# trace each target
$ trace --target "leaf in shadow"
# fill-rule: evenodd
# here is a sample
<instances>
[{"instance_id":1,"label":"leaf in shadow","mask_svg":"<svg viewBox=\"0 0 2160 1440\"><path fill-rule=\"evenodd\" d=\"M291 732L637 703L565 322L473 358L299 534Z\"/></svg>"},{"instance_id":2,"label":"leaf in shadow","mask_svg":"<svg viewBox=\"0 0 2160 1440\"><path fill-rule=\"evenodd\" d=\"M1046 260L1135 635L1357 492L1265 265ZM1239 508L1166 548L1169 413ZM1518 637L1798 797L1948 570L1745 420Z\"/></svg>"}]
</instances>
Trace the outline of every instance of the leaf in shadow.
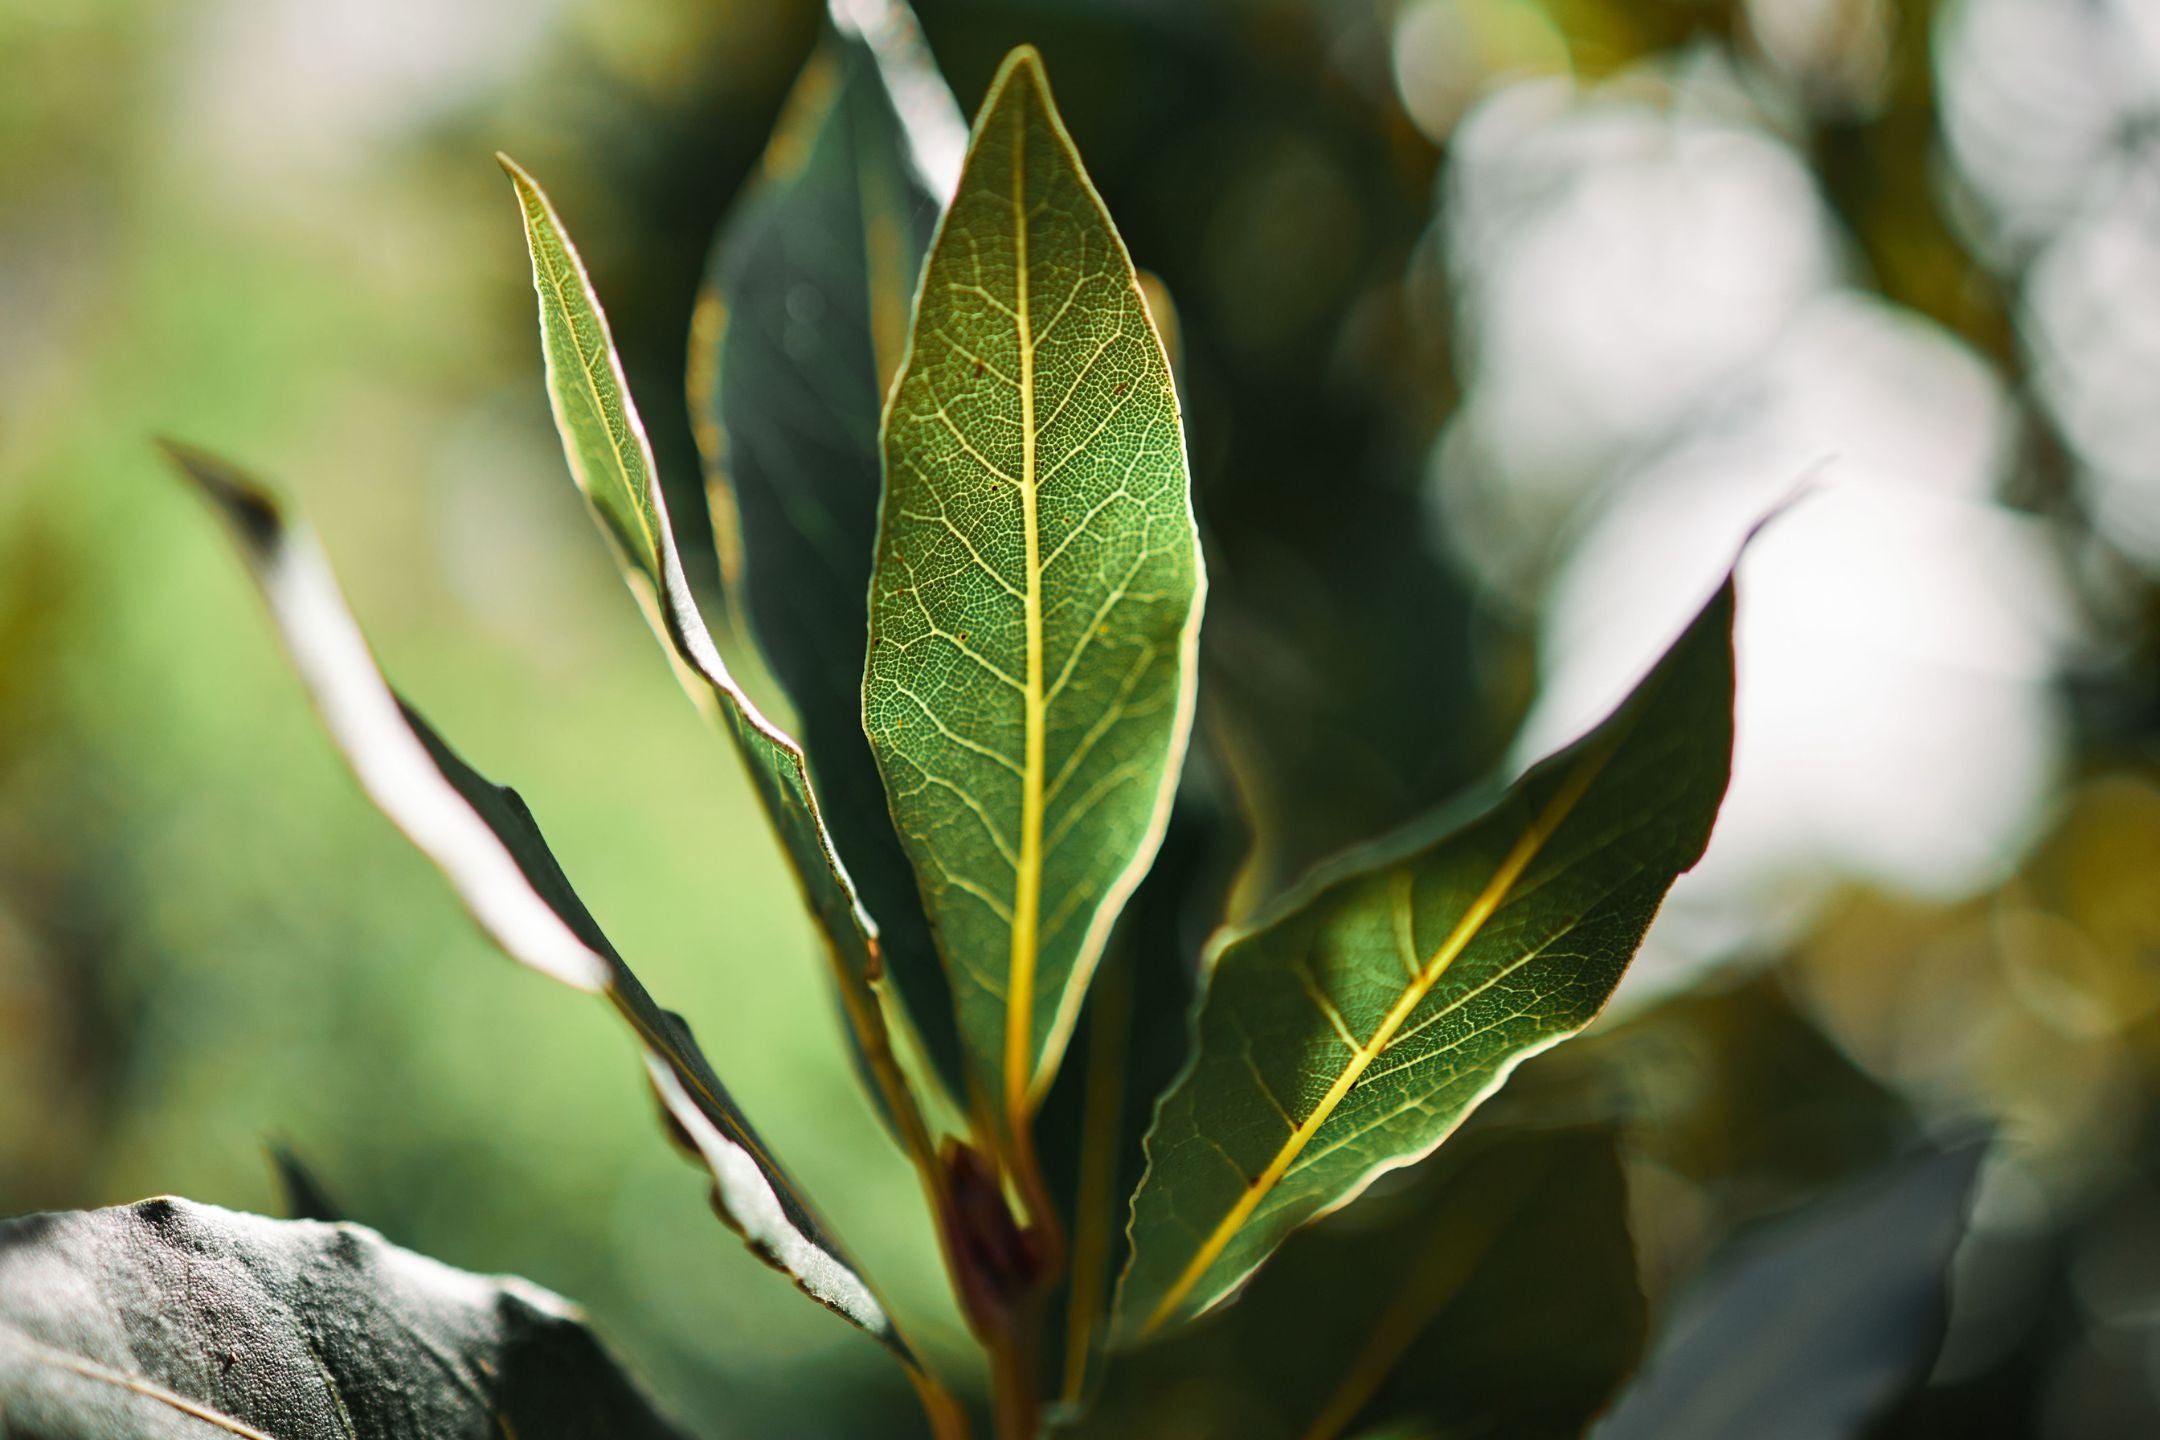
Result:
<instances>
[{"instance_id":1,"label":"leaf in shadow","mask_svg":"<svg viewBox=\"0 0 2160 1440\"><path fill-rule=\"evenodd\" d=\"M396 1247L359 1225L269 1219L163 1197L103 1211L35 1215L0 1223L0 1434L30 1440L418 1440L515 1436L520 1440L681 1440L682 1433L653 1409L566 1301L525 1281L471 1275Z\"/></svg>"},{"instance_id":2,"label":"leaf in shadow","mask_svg":"<svg viewBox=\"0 0 2160 1440\"><path fill-rule=\"evenodd\" d=\"M333 1222L347 1218L347 1212L333 1199L316 1174L292 1148L282 1143L272 1143L267 1152L283 1203L281 1207L286 1218Z\"/></svg>"},{"instance_id":3,"label":"leaf in shadow","mask_svg":"<svg viewBox=\"0 0 2160 1440\"><path fill-rule=\"evenodd\" d=\"M1852 1440L1923 1376L1943 1337L1947 1306L1947 1267L1964 1231L1969 1196L1986 1147L1974 1144L1913 1156L1860 1188L1757 1231L1734 1244L1680 1302L1641 1377L1593 1433L1595 1440Z\"/></svg>"},{"instance_id":4,"label":"leaf in shadow","mask_svg":"<svg viewBox=\"0 0 2160 1440\"><path fill-rule=\"evenodd\" d=\"M1112 1356L1103 1394L1075 1437L1318 1440L1384 1426L1402 1433L1505 1436L1526 1440L1577 1436L1638 1362L1648 1325L1626 1224L1627 1188L1611 1129L1509 1130L1484 1127L1356 1207L1294 1237L1235 1302L1161 1342Z\"/></svg>"},{"instance_id":5,"label":"leaf in shadow","mask_svg":"<svg viewBox=\"0 0 2160 1440\"><path fill-rule=\"evenodd\" d=\"M861 718L868 593L881 483L879 415L906 342L915 284L966 143L965 124L901 0L834 0L827 35L797 82L755 181L734 208L715 243L693 327L689 372L690 399L730 595L793 707L833 840L878 927L884 961L949 1089L965 1093L951 998L910 866L897 838Z\"/></svg>"}]
</instances>

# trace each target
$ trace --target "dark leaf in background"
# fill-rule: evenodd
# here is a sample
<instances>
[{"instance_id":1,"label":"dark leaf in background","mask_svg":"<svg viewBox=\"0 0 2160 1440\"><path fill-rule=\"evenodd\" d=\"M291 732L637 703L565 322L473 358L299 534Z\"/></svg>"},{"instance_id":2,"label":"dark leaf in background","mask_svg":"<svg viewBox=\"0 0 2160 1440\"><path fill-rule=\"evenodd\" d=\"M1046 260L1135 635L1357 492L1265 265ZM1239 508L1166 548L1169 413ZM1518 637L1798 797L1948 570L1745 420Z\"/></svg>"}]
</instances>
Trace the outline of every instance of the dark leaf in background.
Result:
<instances>
[{"instance_id":1,"label":"dark leaf in background","mask_svg":"<svg viewBox=\"0 0 2160 1440\"><path fill-rule=\"evenodd\" d=\"M1947 1268L1964 1230L1970 1194L1985 1148L1978 1144L1916 1156L1862 1187L1741 1239L1680 1302L1642 1376L1594 1433L1595 1440L1855 1440L1871 1420L1922 1380L1942 1338L1947 1310Z\"/></svg>"},{"instance_id":2,"label":"dark leaf in background","mask_svg":"<svg viewBox=\"0 0 2160 1440\"><path fill-rule=\"evenodd\" d=\"M101 1211L35 1215L0 1223L0 1434L16 1440L481 1440L679 1439L682 1433L650 1407L567 1302L525 1281L474 1276L390 1245L366 1227L268 1219L167 1197Z\"/></svg>"},{"instance_id":3,"label":"dark leaf in background","mask_svg":"<svg viewBox=\"0 0 2160 1440\"><path fill-rule=\"evenodd\" d=\"M1089 1373L1112 1282L1126 1261L1129 1199L1145 1168L1142 1141L1156 1104L1187 1059L1202 956L1208 936L1220 925L1247 838L1210 754L1197 746L1189 760L1158 859L1122 914L1088 998L1070 1056L1037 1121L1038 1147L1071 1237L1071 1272L1061 1338L1064 1397L1077 1400Z\"/></svg>"},{"instance_id":4,"label":"dark leaf in background","mask_svg":"<svg viewBox=\"0 0 2160 1440\"><path fill-rule=\"evenodd\" d=\"M912 868L900 847L861 720L868 594L881 481L879 426L883 401L905 346L917 277L966 143L966 125L899 0L834 6L829 33L794 87L757 178L732 211L715 244L693 328L687 388L730 595L794 709L833 840L879 929L882 957L949 1089L965 1093L950 992L925 919Z\"/></svg>"},{"instance_id":5,"label":"dark leaf in background","mask_svg":"<svg viewBox=\"0 0 2160 1440\"><path fill-rule=\"evenodd\" d=\"M1163 1102L1147 1140L1148 1172L1133 1200L1133 1258L1120 1283L1118 1330L1132 1340L1198 1315L1232 1292L1294 1228L1352 1200L1381 1173L1427 1155L1525 1059L1586 1027L1605 1006L1671 883L1700 856L1727 786L1732 738L1734 590L1730 577L1610 719L1533 769L1466 825L1447 812L1320 875L1220 946L1199 1008L1193 1062Z\"/></svg>"},{"instance_id":6,"label":"dark leaf in background","mask_svg":"<svg viewBox=\"0 0 2160 1440\"><path fill-rule=\"evenodd\" d=\"M1506 1130L1482 1127L1337 1217L1293 1237L1233 1304L1161 1343L1111 1356L1103 1394L1075 1435L1192 1440L1318 1440L1383 1425L1414 1433L1505 1436L1527 1440L1576 1436L1632 1370L1642 1351L1647 1321L1627 1229L1625 1179L1610 1129Z\"/></svg>"},{"instance_id":7,"label":"dark leaf in background","mask_svg":"<svg viewBox=\"0 0 2160 1440\"><path fill-rule=\"evenodd\" d=\"M473 771L392 691L382 677L312 536L288 524L269 492L230 465L200 450L168 445L171 460L207 495L233 533L316 707L370 799L438 866L483 930L514 959L577 988L606 994L643 1043L648 1074L671 1119L711 1172L716 1209L762 1259L790 1276L811 1297L846 1317L912 1363L912 1356L849 1259L729 1097L680 1018L659 1008L614 950L565 877L520 796Z\"/></svg>"},{"instance_id":8,"label":"dark leaf in background","mask_svg":"<svg viewBox=\"0 0 2160 1440\"><path fill-rule=\"evenodd\" d=\"M332 1223L348 1218L347 1212L333 1200L312 1169L288 1145L276 1143L269 1146L267 1151L281 1198L284 1218Z\"/></svg>"}]
</instances>

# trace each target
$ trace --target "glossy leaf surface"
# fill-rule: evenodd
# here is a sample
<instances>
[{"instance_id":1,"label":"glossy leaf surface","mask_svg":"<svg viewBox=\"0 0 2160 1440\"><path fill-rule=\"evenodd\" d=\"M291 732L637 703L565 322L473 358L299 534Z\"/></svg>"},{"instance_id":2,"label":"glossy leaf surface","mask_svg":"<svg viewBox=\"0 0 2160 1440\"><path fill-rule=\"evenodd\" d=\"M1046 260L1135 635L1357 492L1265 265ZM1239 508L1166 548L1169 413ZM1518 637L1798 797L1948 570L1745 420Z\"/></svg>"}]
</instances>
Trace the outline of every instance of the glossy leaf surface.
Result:
<instances>
[{"instance_id":1,"label":"glossy leaf surface","mask_svg":"<svg viewBox=\"0 0 2160 1440\"><path fill-rule=\"evenodd\" d=\"M108 1210L28 1216L0 1224L0 1433L30 1440L494 1440L508 1435L527 1440L674 1440L682 1434L652 1409L566 1301L524 1281L470 1275L391 1245L365 1226L267 1219L176 1199L156 1199Z\"/></svg>"},{"instance_id":2,"label":"glossy leaf surface","mask_svg":"<svg viewBox=\"0 0 2160 1440\"><path fill-rule=\"evenodd\" d=\"M1895 1399L1922 1379L1942 1339L1947 1313L1947 1267L1961 1237L1982 1145L1913 1156L1868 1184L1775 1224L1737 1243L1679 1304L1642 1376L1592 1434L1596 1440L1716 1440L1743 1435L1768 1440L1858 1440Z\"/></svg>"},{"instance_id":3,"label":"glossy leaf surface","mask_svg":"<svg viewBox=\"0 0 2160 1440\"><path fill-rule=\"evenodd\" d=\"M1057 115L1037 55L1025 48L1008 57L978 115L960 185L924 272L908 357L886 411L885 482L871 598L864 722L954 988L964 1044L987 1090L1002 1097L1009 1122L1030 1113L1054 1069L1113 921L1159 845L1189 729L1202 576L1174 385L1130 261Z\"/></svg>"},{"instance_id":4,"label":"glossy leaf surface","mask_svg":"<svg viewBox=\"0 0 2160 1440\"><path fill-rule=\"evenodd\" d=\"M883 402L905 346L914 287L966 143L966 126L900 0L834 0L829 32L796 85L756 177L717 238L692 333L689 397L708 480L730 594L792 706L834 842L877 923L884 961L949 1086L962 1085L950 995L908 860L900 847L861 720L867 601L881 481L879 426Z\"/></svg>"},{"instance_id":5,"label":"glossy leaf surface","mask_svg":"<svg viewBox=\"0 0 2160 1440\"><path fill-rule=\"evenodd\" d=\"M1383 1194L1292 1239L1237 1303L1153 1346L1112 1357L1106 1387L1078 1434L1190 1440L1320 1440L1384 1425L1419 1427L1419 1433L1504 1435L1529 1440L1577 1436L1638 1363L1648 1325L1627 1225L1626 1188L1614 1135L1604 1128L1470 1134Z\"/></svg>"},{"instance_id":6,"label":"glossy leaf surface","mask_svg":"<svg viewBox=\"0 0 2160 1440\"><path fill-rule=\"evenodd\" d=\"M1131 1262L1121 1285L1120 1327L1136 1337L1202 1312L1232 1291L1292 1229L1353 1199L1378 1175L1429 1153L1525 1059L1585 1027L1605 1005L1671 882L1701 855L1728 781L1732 732L1732 587L1729 579L1617 712L1583 739L1533 768L1481 816L1444 832L1445 816L1321 875L1219 948L1199 1012L1195 1059L1161 1106L1148 1141L1149 1171L1133 1201Z\"/></svg>"},{"instance_id":7,"label":"glossy leaf surface","mask_svg":"<svg viewBox=\"0 0 2160 1440\"><path fill-rule=\"evenodd\" d=\"M371 800L438 866L483 930L512 958L575 987L605 994L640 1038L651 1080L669 1115L711 1171L716 1207L759 1256L794 1279L800 1288L909 1358L878 1301L726 1092L680 1018L659 1008L614 950L562 872L517 792L492 784L458 757L384 681L320 551L307 531L288 524L270 495L250 478L204 452L175 446L168 452L225 519L264 594L281 637L327 727Z\"/></svg>"}]
</instances>

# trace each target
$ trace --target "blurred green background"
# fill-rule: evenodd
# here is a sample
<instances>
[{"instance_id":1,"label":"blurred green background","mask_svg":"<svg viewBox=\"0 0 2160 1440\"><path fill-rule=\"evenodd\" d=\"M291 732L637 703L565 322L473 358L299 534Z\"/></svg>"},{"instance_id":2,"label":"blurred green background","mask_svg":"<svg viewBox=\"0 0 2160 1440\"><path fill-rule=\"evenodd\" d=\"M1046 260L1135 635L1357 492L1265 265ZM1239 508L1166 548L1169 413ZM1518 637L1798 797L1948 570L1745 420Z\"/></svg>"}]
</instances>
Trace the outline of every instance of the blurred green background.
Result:
<instances>
[{"instance_id":1,"label":"blurred green background","mask_svg":"<svg viewBox=\"0 0 2160 1440\"><path fill-rule=\"evenodd\" d=\"M1638 1242L1655 1293L1733 1224L1859 1171L1908 1131L1999 1126L1934 1383L1884 1433L2095 1440L2160 1431L2160 3L2149 0L921 0L923 28L965 108L1012 43L1039 44L1077 140L1135 255L1177 302L1195 479L1211 554L1202 752L1233 783L1257 834L1239 905L1595 714L1710 583L1745 527L1805 479L1818 490L1768 533L1743 572L1741 744L1733 797L1706 865L1677 892L1612 1020L1601 1096L1631 1126ZM566 478L542 392L523 239L492 150L512 152L553 190L611 314L701 581L713 573L680 377L704 253L818 30L810 0L77 0L0 4L0 1213L118 1203L157 1191L274 1210L265 1140L291 1144L353 1215L456 1265L525 1273L580 1300L702 1435L909 1433L913 1403L878 1351L757 1265L710 1218L697 1177L661 1143L628 1041L593 1005L494 956L334 760L211 519L158 468L149 436L192 438L280 478L320 530L386 668L477 765L523 790L586 899L656 994L688 1015L739 1098L899 1304L962 1353L915 1188L849 1077L812 934L730 756L683 701Z\"/></svg>"}]
</instances>

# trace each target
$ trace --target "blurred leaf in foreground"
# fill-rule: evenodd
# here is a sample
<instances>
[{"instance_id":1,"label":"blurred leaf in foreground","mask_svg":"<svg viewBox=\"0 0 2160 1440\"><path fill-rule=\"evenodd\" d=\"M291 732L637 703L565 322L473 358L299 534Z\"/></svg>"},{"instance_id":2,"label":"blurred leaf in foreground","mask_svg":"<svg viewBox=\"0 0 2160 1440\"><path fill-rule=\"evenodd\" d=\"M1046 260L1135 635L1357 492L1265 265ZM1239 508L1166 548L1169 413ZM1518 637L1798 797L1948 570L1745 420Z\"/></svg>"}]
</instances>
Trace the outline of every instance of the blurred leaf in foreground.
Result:
<instances>
[{"instance_id":1,"label":"blurred leaf in foreground","mask_svg":"<svg viewBox=\"0 0 2160 1440\"><path fill-rule=\"evenodd\" d=\"M474 1276L396 1247L359 1225L273 1220L166 1197L95 1212L34 1215L0 1223L0 1433L35 1440L435 1440L456 1436L517 1436L521 1440L678 1439L682 1433L652 1409L566 1301L523 1281Z\"/></svg>"}]
</instances>

